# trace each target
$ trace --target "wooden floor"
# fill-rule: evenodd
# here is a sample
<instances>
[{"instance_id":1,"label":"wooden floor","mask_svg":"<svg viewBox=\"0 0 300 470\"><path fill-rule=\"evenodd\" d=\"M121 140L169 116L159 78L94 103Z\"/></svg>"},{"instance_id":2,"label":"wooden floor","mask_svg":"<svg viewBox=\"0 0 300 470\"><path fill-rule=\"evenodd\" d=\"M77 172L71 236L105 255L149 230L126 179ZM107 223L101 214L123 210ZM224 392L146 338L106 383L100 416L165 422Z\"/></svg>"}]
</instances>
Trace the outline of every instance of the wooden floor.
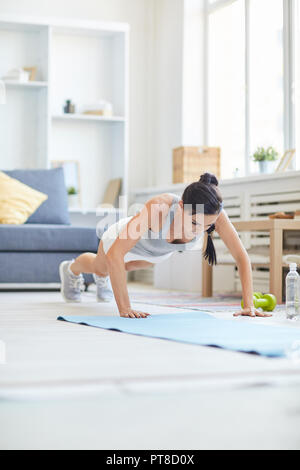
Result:
<instances>
[{"instance_id":1,"label":"wooden floor","mask_svg":"<svg viewBox=\"0 0 300 470\"><path fill-rule=\"evenodd\" d=\"M0 292L0 340L6 345L6 364L0 365L0 448L66 448L143 449L258 448L300 448L300 364L296 359L269 359L212 348L208 348L90 328L56 321L59 314L116 314L116 305L96 304L93 291L85 294L84 302L78 305L64 304L58 292ZM137 304L137 308L152 313L172 313L175 309ZM271 322L285 323L281 312ZM230 318L233 312L227 311L221 317Z\"/></svg>"}]
</instances>

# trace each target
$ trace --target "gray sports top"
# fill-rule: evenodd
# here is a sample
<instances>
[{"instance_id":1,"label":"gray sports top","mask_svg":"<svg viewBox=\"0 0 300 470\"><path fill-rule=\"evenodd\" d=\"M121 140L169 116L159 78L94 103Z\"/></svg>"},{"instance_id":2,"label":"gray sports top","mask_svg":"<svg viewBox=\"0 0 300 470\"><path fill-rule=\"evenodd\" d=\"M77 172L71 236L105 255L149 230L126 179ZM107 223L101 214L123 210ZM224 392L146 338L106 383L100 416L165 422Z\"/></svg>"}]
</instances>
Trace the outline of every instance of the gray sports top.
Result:
<instances>
[{"instance_id":1,"label":"gray sports top","mask_svg":"<svg viewBox=\"0 0 300 470\"><path fill-rule=\"evenodd\" d=\"M144 255L149 256L161 256L179 251L185 251L193 249L197 249L196 246L202 236L203 235L197 236L190 242L178 244L167 242L166 237L171 224L172 224L175 214L178 208L178 204L181 199L178 195L174 195L173 201L162 229L158 232L153 232L150 228L130 251L130 253L136 254L142 256Z\"/></svg>"}]
</instances>

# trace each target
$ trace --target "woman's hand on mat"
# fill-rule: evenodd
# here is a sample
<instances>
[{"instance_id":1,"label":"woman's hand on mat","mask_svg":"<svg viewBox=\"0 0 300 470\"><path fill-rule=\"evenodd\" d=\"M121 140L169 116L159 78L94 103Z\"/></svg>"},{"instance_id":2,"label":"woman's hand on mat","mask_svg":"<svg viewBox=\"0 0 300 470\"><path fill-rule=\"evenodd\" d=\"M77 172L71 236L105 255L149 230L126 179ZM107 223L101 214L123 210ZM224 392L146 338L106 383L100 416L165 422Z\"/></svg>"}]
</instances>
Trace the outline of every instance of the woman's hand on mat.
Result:
<instances>
[{"instance_id":1,"label":"woman's hand on mat","mask_svg":"<svg viewBox=\"0 0 300 470\"><path fill-rule=\"evenodd\" d=\"M125 309L119 312L121 317L130 318L147 318L150 314L143 312L134 310L130 308L129 309Z\"/></svg>"},{"instance_id":2,"label":"woman's hand on mat","mask_svg":"<svg viewBox=\"0 0 300 470\"><path fill-rule=\"evenodd\" d=\"M240 311L235 313L233 316L237 317L239 316L262 317L271 317L272 315L273 314L269 314L262 312L261 312L254 307L247 307L249 308L245 308Z\"/></svg>"}]
</instances>

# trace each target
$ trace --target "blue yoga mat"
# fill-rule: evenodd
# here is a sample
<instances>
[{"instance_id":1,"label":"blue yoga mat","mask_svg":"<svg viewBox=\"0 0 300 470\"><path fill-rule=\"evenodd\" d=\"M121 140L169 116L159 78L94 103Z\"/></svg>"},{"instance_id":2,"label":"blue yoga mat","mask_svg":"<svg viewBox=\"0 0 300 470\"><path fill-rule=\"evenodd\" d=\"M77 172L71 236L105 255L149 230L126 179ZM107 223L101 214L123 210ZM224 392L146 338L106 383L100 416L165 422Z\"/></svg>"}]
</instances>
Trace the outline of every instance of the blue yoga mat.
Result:
<instances>
[{"instance_id":1,"label":"blue yoga mat","mask_svg":"<svg viewBox=\"0 0 300 470\"><path fill-rule=\"evenodd\" d=\"M58 320L109 330L113 330L125 333L169 340L205 346L213 346L240 352L255 353L269 357L284 357L295 341L300 341L300 328L293 328L262 325L243 321L239 319L231 320L221 320L202 312L193 312L170 314L160 314L151 316L145 319L132 319L117 317L93 316L59 316Z\"/></svg>"}]
</instances>

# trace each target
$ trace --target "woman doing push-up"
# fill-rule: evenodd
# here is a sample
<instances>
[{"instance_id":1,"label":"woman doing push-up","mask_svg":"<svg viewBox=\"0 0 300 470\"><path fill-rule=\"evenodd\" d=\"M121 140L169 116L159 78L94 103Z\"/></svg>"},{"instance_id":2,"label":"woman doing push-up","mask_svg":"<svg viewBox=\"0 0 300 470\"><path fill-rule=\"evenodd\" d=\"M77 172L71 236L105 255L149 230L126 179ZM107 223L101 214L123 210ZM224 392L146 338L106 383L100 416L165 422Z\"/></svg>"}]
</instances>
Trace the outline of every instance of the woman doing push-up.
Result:
<instances>
[{"instance_id":1,"label":"woman doing push-up","mask_svg":"<svg viewBox=\"0 0 300 470\"><path fill-rule=\"evenodd\" d=\"M114 295L118 308L120 316L132 318L146 318L148 313L135 310L131 307L126 280L126 272L147 268L165 260L178 251L203 250L204 232L208 233L206 249L203 255L211 265L217 263L216 255L211 234L215 230L228 248L237 265L243 292L244 308L234 315L261 316L270 316L255 309L253 302L253 288L251 263L248 254L224 209L217 179L214 175L207 173L202 175L199 181L191 184L187 187L181 197L169 193L161 194L150 199L136 216L125 218L110 226L102 237L97 254L85 253L73 261L65 261L60 265L61 291L64 298L67 302L80 302L83 279L82 273L93 273L97 289L97 301L102 302L112 301Z\"/></svg>"}]
</instances>

